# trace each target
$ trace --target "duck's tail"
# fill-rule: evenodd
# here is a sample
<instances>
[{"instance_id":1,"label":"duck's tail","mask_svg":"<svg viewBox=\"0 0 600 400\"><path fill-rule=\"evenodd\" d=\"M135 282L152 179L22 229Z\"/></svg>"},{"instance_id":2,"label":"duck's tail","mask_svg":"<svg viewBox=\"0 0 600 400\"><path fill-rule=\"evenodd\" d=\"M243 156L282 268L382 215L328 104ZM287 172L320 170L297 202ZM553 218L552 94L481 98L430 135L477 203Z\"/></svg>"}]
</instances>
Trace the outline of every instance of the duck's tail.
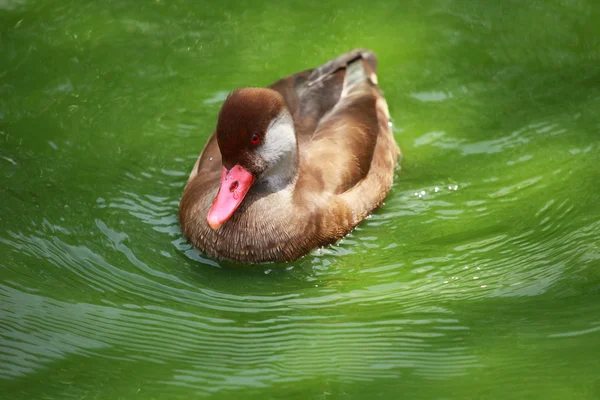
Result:
<instances>
[{"instance_id":1,"label":"duck's tail","mask_svg":"<svg viewBox=\"0 0 600 400\"><path fill-rule=\"evenodd\" d=\"M368 81L375 86L377 85L377 59L375 55L371 50L365 49L356 49L344 54L343 54L332 60L313 70L308 79L308 86L311 87L331 77L344 68L345 72L342 95L358 84Z\"/></svg>"}]
</instances>

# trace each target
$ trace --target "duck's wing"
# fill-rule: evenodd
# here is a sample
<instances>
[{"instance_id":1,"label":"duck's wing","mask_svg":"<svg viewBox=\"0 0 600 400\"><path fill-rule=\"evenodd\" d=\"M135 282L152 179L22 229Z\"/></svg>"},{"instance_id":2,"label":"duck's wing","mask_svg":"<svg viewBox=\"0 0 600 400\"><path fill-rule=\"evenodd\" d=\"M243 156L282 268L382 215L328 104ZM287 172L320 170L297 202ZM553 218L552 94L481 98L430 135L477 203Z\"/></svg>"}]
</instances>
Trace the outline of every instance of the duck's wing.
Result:
<instances>
[{"instance_id":1,"label":"duck's wing","mask_svg":"<svg viewBox=\"0 0 600 400\"><path fill-rule=\"evenodd\" d=\"M209 138L205 146L192 169L187 181L188 183L200 173L209 181L214 180L218 181L220 178L222 163L221 154L218 145L215 132L213 132Z\"/></svg>"},{"instance_id":2,"label":"duck's wing","mask_svg":"<svg viewBox=\"0 0 600 400\"><path fill-rule=\"evenodd\" d=\"M322 118L331 111L340 99L348 65L357 60L362 59L367 61L371 70L376 71L377 63L375 55L369 50L357 49L341 55L317 68L304 71L291 75L276 82L268 87L277 91L283 96L296 124L296 132L300 143L311 138Z\"/></svg>"},{"instance_id":3,"label":"duck's wing","mask_svg":"<svg viewBox=\"0 0 600 400\"><path fill-rule=\"evenodd\" d=\"M333 60L314 71L307 83L307 91L317 88L322 91L311 93L313 102L319 102L326 90L337 86L339 75L343 77L339 88L336 92L338 99L318 122L310 141L300 148L302 156L303 179L312 180L311 186L320 185L316 190L337 194L349 191L368 176L375 157L380 157L380 152L389 153L389 160L399 154L388 125L389 114L385 100L377 84L375 54L366 50L356 50ZM387 136L383 140L387 145L382 149L377 145L383 135ZM308 92L300 100L309 102Z\"/></svg>"},{"instance_id":4,"label":"duck's wing","mask_svg":"<svg viewBox=\"0 0 600 400\"><path fill-rule=\"evenodd\" d=\"M278 92L282 95L291 114L295 116L300 104L300 99L307 86L308 80L314 70L307 70L288 76L277 81L269 86L267 87Z\"/></svg>"},{"instance_id":5,"label":"duck's wing","mask_svg":"<svg viewBox=\"0 0 600 400\"><path fill-rule=\"evenodd\" d=\"M313 70L309 78L308 85L309 87L313 87L328 80L337 73L345 69L351 64L360 59L364 61L368 64L368 68L375 73L377 72L377 59L374 53L367 49L356 49L344 54L343 54L332 60Z\"/></svg>"}]
</instances>

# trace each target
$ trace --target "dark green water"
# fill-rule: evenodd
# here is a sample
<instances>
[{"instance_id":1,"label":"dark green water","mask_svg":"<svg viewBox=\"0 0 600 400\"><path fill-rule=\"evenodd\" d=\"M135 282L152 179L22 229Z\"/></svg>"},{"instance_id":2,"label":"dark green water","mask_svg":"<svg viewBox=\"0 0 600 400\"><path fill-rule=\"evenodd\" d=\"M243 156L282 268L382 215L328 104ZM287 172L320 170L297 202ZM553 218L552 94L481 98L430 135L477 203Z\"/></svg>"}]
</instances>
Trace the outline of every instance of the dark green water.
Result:
<instances>
[{"instance_id":1,"label":"dark green water","mask_svg":"<svg viewBox=\"0 0 600 400\"><path fill-rule=\"evenodd\" d=\"M0 397L10 399L188 399L206 396L227 399L401 399L599 399L600 390L600 5L594 0L502 1L310 2L148 1L0 0ZM338 245L316 252L294 263L247 268L216 262L197 253L181 237L176 218L178 203L188 172L214 125L219 105L228 91L241 86L266 85L284 75L319 64L340 53L359 46L374 48L380 59L379 79L389 102L397 139L406 155L386 205Z\"/></svg>"}]
</instances>

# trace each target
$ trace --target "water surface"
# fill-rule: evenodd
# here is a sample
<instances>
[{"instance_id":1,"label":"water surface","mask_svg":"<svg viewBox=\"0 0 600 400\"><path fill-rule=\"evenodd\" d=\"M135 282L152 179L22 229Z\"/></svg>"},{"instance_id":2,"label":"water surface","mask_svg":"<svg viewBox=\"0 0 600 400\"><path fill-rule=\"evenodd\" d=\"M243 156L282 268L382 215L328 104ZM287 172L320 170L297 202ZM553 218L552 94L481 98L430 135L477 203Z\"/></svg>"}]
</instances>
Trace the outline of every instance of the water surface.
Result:
<instances>
[{"instance_id":1,"label":"water surface","mask_svg":"<svg viewBox=\"0 0 600 400\"><path fill-rule=\"evenodd\" d=\"M116 2L0 0L0 391L6 399L186 399L198 397L276 399L382 398L441 399L497 398L594 399L600 397L600 35L600 9L594 0L527 2L464 1L341 2L120 1ZM380 57L379 79L389 103L396 138L406 155L385 205L340 243L288 264L272 264L251 268L213 260L194 250L181 236L175 215L188 172L215 124L217 112L228 91L241 86L264 86L287 74L318 65L354 47L371 47Z\"/></svg>"}]
</instances>

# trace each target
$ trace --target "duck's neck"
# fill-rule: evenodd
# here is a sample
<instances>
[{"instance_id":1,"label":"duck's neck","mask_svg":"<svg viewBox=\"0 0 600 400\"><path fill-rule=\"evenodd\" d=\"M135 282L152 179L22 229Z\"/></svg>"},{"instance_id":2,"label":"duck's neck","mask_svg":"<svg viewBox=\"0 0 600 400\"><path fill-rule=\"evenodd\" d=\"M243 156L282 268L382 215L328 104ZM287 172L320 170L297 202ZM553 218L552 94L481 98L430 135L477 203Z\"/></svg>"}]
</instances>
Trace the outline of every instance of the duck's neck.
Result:
<instances>
[{"instance_id":1,"label":"duck's neck","mask_svg":"<svg viewBox=\"0 0 600 400\"><path fill-rule=\"evenodd\" d=\"M261 191L276 192L287 189L292 190L297 180L298 172L298 152L294 151L293 153L283 159L275 166L267 171L255 184Z\"/></svg>"},{"instance_id":2,"label":"duck's neck","mask_svg":"<svg viewBox=\"0 0 600 400\"><path fill-rule=\"evenodd\" d=\"M260 148L259 153L269 167L255 184L262 191L275 192L293 188L297 180L298 172L298 148L293 120L289 113L286 109L279 117L272 121L268 129L267 138L263 146Z\"/></svg>"}]
</instances>

